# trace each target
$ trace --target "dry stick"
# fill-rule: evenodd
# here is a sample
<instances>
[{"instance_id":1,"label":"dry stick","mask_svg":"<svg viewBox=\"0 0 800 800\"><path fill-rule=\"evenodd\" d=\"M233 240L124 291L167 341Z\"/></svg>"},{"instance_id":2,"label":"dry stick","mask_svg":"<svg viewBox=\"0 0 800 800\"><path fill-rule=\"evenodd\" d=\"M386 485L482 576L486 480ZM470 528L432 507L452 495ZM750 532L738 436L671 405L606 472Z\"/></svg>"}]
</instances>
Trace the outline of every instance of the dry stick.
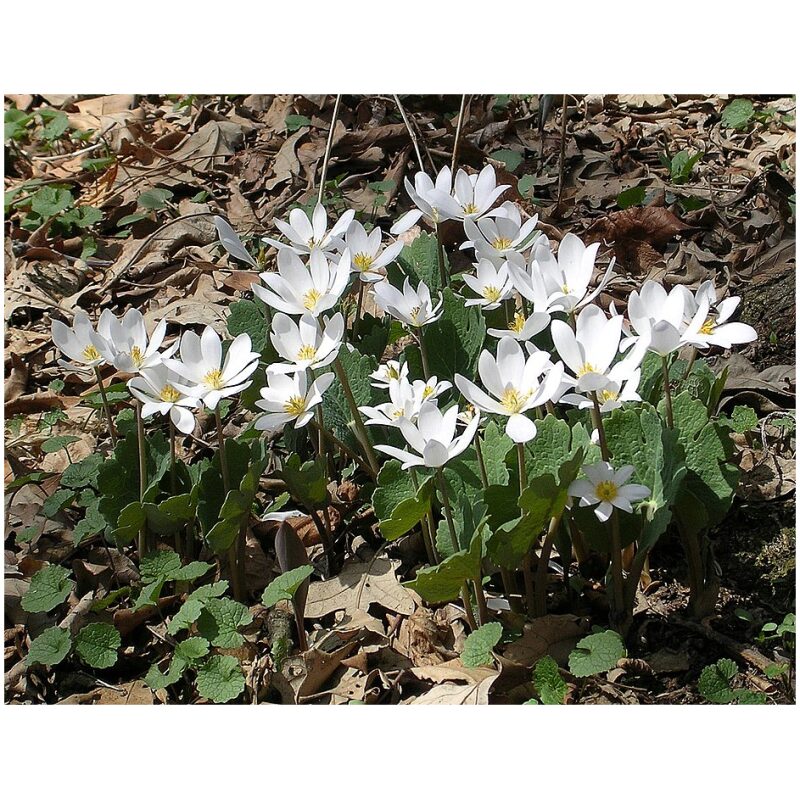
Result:
<instances>
[{"instance_id":1,"label":"dry stick","mask_svg":"<svg viewBox=\"0 0 800 800\"><path fill-rule=\"evenodd\" d=\"M334 132L339 110L341 98L341 94L337 94L334 106L326 148L320 176L320 182L318 196L318 203L322 204L328 167L332 149Z\"/></svg>"},{"instance_id":2,"label":"dry stick","mask_svg":"<svg viewBox=\"0 0 800 800\"><path fill-rule=\"evenodd\" d=\"M109 433L113 447L115 447L117 440L110 408L105 389L102 382L102 378L98 367L96 365L94 369L101 397L103 407L107 422Z\"/></svg>"},{"instance_id":3,"label":"dry stick","mask_svg":"<svg viewBox=\"0 0 800 800\"><path fill-rule=\"evenodd\" d=\"M674 423L671 392L670 389L670 377L667 356L662 356L662 371L664 386L665 397L667 417L667 423L670 428L674 428Z\"/></svg>"},{"instance_id":4,"label":"dry stick","mask_svg":"<svg viewBox=\"0 0 800 800\"><path fill-rule=\"evenodd\" d=\"M138 447L138 460L140 492L140 503L144 503L144 495L146 487L147 475L144 426L142 415L142 404L140 400L135 401ZM140 561L147 552L147 528L146 523L143 523L138 535L138 547Z\"/></svg>"},{"instance_id":5,"label":"dry stick","mask_svg":"<svg viewBox=\"0 0 800 800\"><path fill-rule=\"evenodd\" d=\"M523 559L522 568L525 586L526 600L526 605L529 616L533 614L535 603L535 595L532 568L532 555L530 550ZM526 473L524 447L523 443L517 443L516 447L519 477L519 491L521 497L526 488L527 477Z\"/></svg>"},{"instance_id":6,"label":"dry stick","mask_svg":"<svg viewBox=\"0 0 800 800\"><path fill-rule=\"evenodd\" d=\"M624 608L624 590L621 540L618 515L612 512L609 522L610 532L613 602L612 623L616 623ZM592 392L592 399L593 403L592 414L593 421L598 434L602 457L604 461L610 463L610 457L598 399L596 392Z\"/></svg>"},{"instance_id":7,"label":"dry stick","mask_svg":"<svg viewBox=\"0 0 800 800\"><path fill-rule=\"evenodd\" d=\"M357 436L364 450L372 472L377 476L379 469L378 462L370 439L365 427L351 388L345 371L338 356L333 363L334 369L343 389L346 398L352 414Z\"/></svg>"},{"instance_id":8,"label":"dry stick","mask_svg":"<svg viewBox=\"0 0 800 800\"><path fill-rule=\"evenodd\" d=\"M316 410L316 425L318 436L317 441L318 457L322 464L323 471L326 481L326 486L330 478L330 474L328 470L327 455L324 436L322 432L323 428L322 406L320 404ZM332 545L331 535L332 529L332 525L330 515L326 504L323 508L323 514L324 526L328 535L325 544L326 550L331 549Z\"/></svg>"},{"instance_id":9,"label":"dry stick","mask_svg":"<svg viewBox=\"0 0 800 800\"><path fill-rule=\"evenodd\" d=\"M437 477L452 545L456 553L461 550L456 533L444 475L441 467L437 467ZM461 596L468 622L473 632L478 626L475 620L471 605L468 583L464 579L461 590ZM474 585L478 606L480 624L484 624L488 617L488 611L482 589L477 581Z\"/></svg>"},{"instance_id":10,"label":"dry stick","mask_svg":"<svg viewBox=\"0 0 800 800\"><path fill-rule=\"evenodd\" d=\"M566 127L567 113L567 95L564 93L562 105L562 121L559 166L559 174L558 185L557 204L560 208L562 198L564 169L565 161Z\"/></svg>"},{"instance_id":11,"label":"dry stick","mask_svg":"<svg viewBox=\"0 0 800 800\"><path fill-rule=\"evenodd\" d=\"M456 169L459 141L464 120L467 95L462 95L455 134L451 164L451 174L454 178Z\"/></svg>"},{"instance_id":12,"label":"dry stick","mask_svg":"<svg viewBox=\"0 0 800 800\"><path fill-rule=\"evenodd\" d=\"M398 95L392 95L392 96L397 106L403 121L408 131L416 154L418 165L418 170L423 171L423 162L416 134L413 129Z\"/></svg>"},{"instance_id":13,"label":"dry stick","mask_svg":"<svg viewBox=\"0 0 800 800\"><path fill-rule=\"evenodd\" d=\"M218 405L214 410L215 419L224 492L226 499L231 487L230 478L220 413ZM233 587L234 598L241 603L244 599L243 590L243 582L240 578L240 565L237 558L237 543L235 542L228 548L228 561ZM242 531L238 532L237 539L241 535Z\"/></svg>"}]
</instances>

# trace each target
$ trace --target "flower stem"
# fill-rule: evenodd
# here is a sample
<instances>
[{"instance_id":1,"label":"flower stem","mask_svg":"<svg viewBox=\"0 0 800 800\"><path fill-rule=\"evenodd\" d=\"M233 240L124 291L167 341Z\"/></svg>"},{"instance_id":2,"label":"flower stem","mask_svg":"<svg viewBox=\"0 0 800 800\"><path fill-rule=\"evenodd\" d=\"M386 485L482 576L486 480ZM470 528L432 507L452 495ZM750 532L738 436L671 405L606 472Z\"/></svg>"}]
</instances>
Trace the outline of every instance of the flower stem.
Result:
<instances>
[{"instance_id":1,"label":"flower stem","mask_svg":"<svg viewBox=\"0 0 800 800\"><path fill-rule=\"evenodd\" d=\"M606 436L602 420L599 401L596 392L592 392L591 396L593 401L592 416L593 423L598 433L600 447L603 460L610 462L610 454L608 449Z\"/></svg>"},{"instance_id":2,"label":"flower stem","mask_svg":"<svg viewBox=\"0 0 800 800\"><path fill-rule=\"evenodd\" d=\"M169 421L170 457L170 475L171 491L173 496L177 494L176 456L176 434L174 424L170 416ZM176 552L181 556L183 549L181 539L181 530L180 528L174 532L174 544Z\"/></svg>"},{"instance_id":3,"label":"flower stem","mask_svg":"<svg viewBox=\"0 0 800 800\"><path fill-rule=\"evenodd\" d=\"M341 94L337 94L332 115L329 132L320 177L320 182L318 194L318 203L322 204L324 195L324 190L331 153L332 149L334 133L338 115L341 98Z\"/></svg>"},{"instance_id":4,"label":"flower stem","mask_svg":"<svg viewBox=\"0 0 800 800\"><path fill-rule=\"evenodd\" d=\"M236 538L229 548L227 553L229 569L233 586L234 598L240 602L244 602L244 583L243 579L244 563L239 563L238 552L238 539L243 536L243 532L240 528ZM230 490L231 484L220 412L218 405L214 410L217 435L224 492L226 497Z\"/></svg>"},{"instance_id":5,"label":"flower stem","mask_svg":"<svg viewBox=\"0 0 800 800\"><path fill-rule=\"evenodd\" d=\"M140 504L144 502L144 496L146 488L147 474L144 427L142 415L142 403L137 400L135 404L135 409L137 429L138 449L139 487ZM148 552L147 541L147 527L145 522L139 532L138 537L138 542L139 558L141 559Z\"/></svg>"},{"instance_id":6,"label":"flower stem","mask_svg":"<svg viewBox=\"0 0 800 800\"><path fill-rule=\"evenodd\" d=\"M674 428L674 423L671 392L670 387L670 379L668 361L667 356L662 356L662 371L664 387L667 418L667 423L670 428Z\"/></svg>"},{"instance_id":7,"label":"flower stem","mask_svg":"<svg viewBox=\"0 0 800 800\"><path fill-rule=\"evenodd\" d=\"M690 375L695 361L697 356L697 349L693 347L686 369L682 378L682 383L686 382Z\"/></svg>"},{"instance_id":8,"label":"flower stem","mask_svg":"<svg viewBox=\"0 0 800 800\"><path fill-rule=\"evenodd\" d=\"M338 356L333 363L334 369L341 384L352 415L358 438L363 447L372 472L375 476L379 471L379 465L369 436L362 419L345 371Z\"/></svg>"},{"instance_id":9,"label":"flower stem","mask_svg":"<svg viewBox=\"0 0 800 800\"><path fill-rule=\"evenodd\" d=\"M534 609L535 601L534 582L532 568L532 555L530 551L525 556L522 563L522 569L525 587L526 597L526 603L528 614L532 616ZM516 447L519 477L519 492L521 497L526 488L527 480L527 475L525 463L524 443L518 442Z\"/></svg>"},{"instance_id":10,"label":"flower stem","mask_svg":"<svg viewBox=\"0 0 800 800\"><path fill-rule=\"evenodd\" d=\"M352 343L355 343L357 335L362 309L364 293L364 282L359 279L359 286L356 309L351 332Z\"/></svg>"},{"instance_id":11,"label":"flower stem","mask_svg":"<svg viewBox=\"0 0 800 800\"><path fill-rule=\"evenodd\" d=\"M317 430L321 436L326 438L352 460L358 463L366 472L370 474L373 479L377 477L373 472L369 464L359 455L345 444L326 428L319 424L317 420L311 419L308 423Z\"/></svg>"},{"instance_id":12,"label":"flower stem","mask_svg":"<svg viewBox=\"0 0 800 800\"><path fill-rule=\"evenodd\" d=\"M459 144L459 142L465 114L465 110L467 95L462 95L455 134L451 164L451 174L454 179L456 170Z\"/></svg>"},{"instance_id":13,"label":"flower stem","mask_svg":"<svg viewBox=\"0 0 800 800\"><path fill-rule=\"evenodd\" d=\"M110 438L112 443L112 447L116 446L117 439L113 423L110 407L105 389L99 369L96 365L94 369L100 393L104 411L106 417Z\"/></svg>"},{"instance_id":14,"label":"flower stem","mask_svg":"<svg viewBox=\"0 0 800 800\"><path fill-rule=\"evenodd\" d=\"M480 476L484 490L488 489L488 477L480 443L480 434L478 431L475 436L474 440Z\"/></svg>"},{"instance_id":15,"label":"flower stem","mask_svg":"<svg viewBox=\"0 0 800 800\"><path fill-rule=\"evenodd\" d=\"M430 523L429 516L426 512L420 521L427 555L430 564L435 565L439 563L438 555ZM415 489L415 493L419 491L419 485L415 473L411 470L409 471L411 482Z\"/></svg>"},{"instance_id":16,"label":"flower stem","mask_svg":"<svg viewBox=\"0 0 800 800\"><path fill-rule=\"evenodd\" d=\"M535 578L535 591L534 614L537 617L546 615L546 606L547 568L555 539L557 534L562 514L560 513L551 518L550 524L543 544L541 554L537 566ZM565 582L567 577L565 574Z\"/></svg>"},{"instance_id":17,"label":"flower stem","mask_svg":"<svg viewBox=\"0 0 800 800\"><path fill-rule=\"evenodd\" d=\"M445 256L444 245L440 225L437 223L435 228L437 241L437 252L440 280L443 288L448 285L447 274L447 270L445 264Z\"/></svg>"},{"instance_id":18,"label":"flower stem","mask_svg":"<svg viewBox=\"0 0 800 800\"><path fill-rule=\"evenodd\" d=\"M427 350L427 347L422 330L418 328L417 330L416 337L419 345L424 376L426 381L430 379L431 375Z\"/></svg>"}]
</instances>

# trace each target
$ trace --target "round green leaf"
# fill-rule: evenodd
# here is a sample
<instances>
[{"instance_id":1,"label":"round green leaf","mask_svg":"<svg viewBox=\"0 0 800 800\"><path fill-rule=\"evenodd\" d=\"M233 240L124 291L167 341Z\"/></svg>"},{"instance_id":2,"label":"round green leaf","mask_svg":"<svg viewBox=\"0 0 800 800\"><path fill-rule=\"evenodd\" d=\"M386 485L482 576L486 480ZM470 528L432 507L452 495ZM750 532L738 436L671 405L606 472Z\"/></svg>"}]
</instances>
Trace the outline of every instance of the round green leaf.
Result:
<instances>
[{"instance_id":1,"label":"round green leaf","mask_svg":"<svg viewBox=\"0 0 800 800\"><path fill-rule=\"evenodd\" d=\"M26 665L41 664L48 666L53 666L59 663L68 655L71 645L71 639L69 630L57 627L45 629L38 637L32 641L26 661Z\"/></svg>"},{"instance_id":2,"label":"round green leaf","mask_svg":"<svg viewBox=\"0 0 800 800\"><path fill-rule=\"evenodd\" d=\"M213 655L198 669L196 685L199 694L203 697L216 703L225 703L236 698L244 690L245 682L239 662L233 656L225 655Z\"/></svg>"},{"instance_id":3,"label":"round green leaf","mask_svg":"<svg viewBox=\"0 0 800 800\"><path fill-rule=\"evenodd\" d=\"M117 652L121 644L120 634L114 626L107 623L92 623L82 628L77 634L75 640L75 651L88 666L99 669L111 667L116 663L118 656Z\"/></svg>"},{"instance_id":4,"label":"round green leaf","mask_svg":"<svg viewBox=\"0 0 800 800\"><path fill-rule=\"evenodd\" d=\"M59 565L48 565L33 575L28 591L21 600L21 605L24 610L30 612L49 612L67 599L75 583L69 579L69 571Z\"/></svg>"}]
</instances>

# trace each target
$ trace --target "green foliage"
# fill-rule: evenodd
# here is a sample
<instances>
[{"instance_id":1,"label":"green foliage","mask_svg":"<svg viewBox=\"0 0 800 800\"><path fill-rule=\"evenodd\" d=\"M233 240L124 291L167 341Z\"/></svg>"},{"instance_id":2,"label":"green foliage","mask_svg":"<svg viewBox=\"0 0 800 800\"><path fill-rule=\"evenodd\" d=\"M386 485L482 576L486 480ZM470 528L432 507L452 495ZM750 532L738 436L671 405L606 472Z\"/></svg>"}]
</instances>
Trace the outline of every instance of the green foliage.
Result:
<instances>
[{"instance_id":1,"label":"green foliage","mask_svg":"<svg viewBox=\"0 0 800 800\"><path fill-rule=\"evenodd\" d=\"M26 665L41 664L47 666L54 666L62 661L69 654L71 647L71 638L69 630L55 626L44 630L41 634L32 641L26 660Z\"/></svg>"},{"instance_id":2,"label":"green foliage","mask_svg":"<svg viewBox=\"0 0 800 800\"><path fill-rule=\"evenodd\" d=\"M415 488L408 470L403 470L399 462L393 459L383 465L378 476L378 486L372 494L372 504L380 523L380 533L388 541L393 541L414 528L430 509L432 494L432 477L425 478L418 490Z\"/></svg>"},{"instance_id":3,"label":"green foliage","mask_svg":"<svg viewBox=\"0 0 800 800\"><path fill-rule=\"evenodd\" d=\"M308 579L313 572L313 567L309 565L303 565L282 574L273 580L264 590L261 601L265 608L269 608L282 600L292 600L299 587Z\"/></svg>"},{"instance_id":4,"label":"green foliage","mask_svg":"<svg viewBox=\"0 0 800 800\"><path fill-rule=\"evenodd\" d=\"M230 306L227 321L228 332L233 338L245 332L250 336L252 344L254 350L263 353L268 343L269 326L264 311L264 304L248 299L233 302Z\"/></svg>"},{"instance_id":5,"label":"green foliage","mask_svg":"<svg viewBox=\"0 0 800 800\"><path fill-rule=\"evenodd\" d=\"M106 623L99 622L89 624L80 629L76 635L74 646L75 652L88 666L98 669L109 668L116 663L121 642L120 634L114 626Z\"/></svg>"},{"instance_id":6,"label":"green foliage","mask_svg":"<svg viewBox=\"0 0 800 800\"><path fill-rule=\"evenodd\" d=\"M68 465L65 469L61 477L60 483L64 487L75 489L96 485L96 481L99 468L103 461L103 456L99 453L93 453L80 461ZM66 437L74 439L76 437Z\"/></svg>"},{"instance_id":7,"label":"green foliage","mask_svg":"<svg viewBox=\"0 0 800 800\"><path fill-rule=\"evenodd\" d=\"M204 698L216 703L225 703L238 697L245 688L245 682L239 662L233 656L225 655L213 655L198 669L196 685L199 693Z\"/></svg>"},{"instance_id":8,"label":"green foliage","mask_svg":"<svg viewBox=\"0 0 800 800\"><path fill-rule=\"evenodd\" d=\"M482 542L480 535L475 535L471 544L469 550L459 552L443 560L440 564L419 569L414 580L407 582L405 585L417 592L425 601L432 604L450 601L458 597L465 580L475 579L479 577Z\"/></svg>"},{"instance_id":9,"label":"green foliage","mask_svg":"<svg viewBox=\"0 0 800 800\"><path fill-rule=\"evenodd\" d=\"M461 550L467 549L477 534L482 534L487 518L485 502L473 501L465 494L458 503L453 506L453 515L457 541L459 545L458 550L454 549L449 527L445 519L440 520L436 533L436 548L444 559Z\"/></svg>"},{"instance_id":10,"label":"green foliage","mask_svg":"<svg viewBox=\"0 0 800 800\"><path fill-rule=\"evenodd\" d=\"M204 562L192 562L182 567L180 557L176 552L163 550L143 556L140 562L140 573L143 586L135 604L136 608L156 604L165 583L169 581L191 582L203 576L212 568L211 564Z\"/></svg>"},{"instance_id":11,"label":"green foliage","mask_svg":"<svg viewBox=\"0 0 800 800\"><path fill-rule=\"evenodd\" d=\"M191 624L197 621L205 605L210 599L221 597L228 590L228 582L224 580L211 584L199 587L189 594L181 607L167 624L167 632L173 636L182 630L188 629Z\"/></svg>"},{"instance_id":12,"label":"green foliage","mask_svg":"<svg viewBox=\"0 0 800 800\"><path fill-rule=\"evenodd\" d=\"M534 196L536 185L536 180L534 175L523 175L518 182L517 189L520 196L530 201L534 201Z\"/></svg>"},{"instance_id":13,"label":"green foliage","mask_svg":"<svg viewBox=\"0 0 800 800\"><path fill-rule=\"evenodd\" d=\"M285 482L290 493L296 500L307 508L312 509L322 506L328 499L327 483L322 465L317 461L310 461L301 465L299 456L294 452L285 462L282 470L278 474Z\"/></svg>"},{"instance_id":14,"label":"green foliage","mask_svg":"<svg viewBox=\"0 0 800 800\"><path fill-rule=\"evenodd\" d=\"M21 605L24 610L30 612L49 612L65 601L75 585L69 577L69 570L59 565L51 564L42 568L32 576L28 590L21 600Z\"/></svg>"},{"instance_id":15,"label":"green foliage","mask_svg":"<svg viewBox=\"0 0 800 800\"><path fill-rule=\"evenodd\" d=\"M424 282L431 291L433 298L437 292L443 288L440 277L438 243L435 234L421 233L411 244L405 246L398 257L397 262L387 267L387 274L392 284L399 288L402 287L404 276L408 276L412 285L416 287L420 282ZM446 268L448 263L446 252L444 257Z\"/></svg>"},{"instance_id":16,"label":"green foliage","mask_svg":"<svg viewBox=\"0 0 800 800\"><path fill-rule=\"evenodd\" d=\"M646 188L641 185L628 188L619 193L616 201L619 208L623 210L635 206L639 206L643 204L646 194Z\"/></svg>"},{"instance_id":17,"label":"green foliage","mask_svg":"<svg viewBox=\"0 0 800 800\"><path fill-rule=\"evenodd\" d=\"M544 705L563 705L568 692L568 686L562 677L557 664L551 656L544 656L536 662L533 672L534 687Z\"/></svg>"},{"instance_id":18,"label":"green foliage","mask_svg":"<svg viewBox=\"0 0 800 800\"><path fill-rule=\"evenodd\" d=\"M576 648L569 656L569 670L577 677L585 677L606 672L615 667L618 660L626 656L624 644L619 634L614 631L609 630L604 632L594 633L585 637L578 642Z\"/></svg>"},{"instance_id":19,"label":"green foliage","mask_svg":"<svg viewBox=\"0 0 800 800\"><path fill-rule=\"evenodd\" d=\"M42 506L42 514L46 517L51 519L55 517L65 508L72 503L75 498L76 494L74 490L64 488L57 490L46 499Z\"/></svg>"},{"instance_id":20,"label":"green foliage","mask_svg":"<svg viewBox=\"0 0 800 800\"><path fill-rule=\"evenodd\" d=\"M142 208L148 210L160 210L166 207L168 202L173 198L173 191L162 188L154 188L144 192L138 197L138 205Z\"/></svg>"},{"instance_id":21,"label":"green foliage","mask_svg":"<svg viewBox=\"0 0 800 800\"><path fill-rule=\"evenodd\" d=\"M737 666L731 659L723 658L715 663L704 668L698 681L698 690L702 697L712 704L762 704L767 700L764 694L742 689L733 689L733 681L740 674Z\"/></svg>"},{"instance_id":22,"label":"green foliage","mask_svg":"<svg viewBox=\"0 0 800 800\"><path fill-rule=\"evenodd\" d=\"M231 648L237 647L243 643L244 639L238 628L248 625L252 620L252 614L246 606L231 599L224 598L210 598L205 602L197 620L198 633L216 647Z\"/></svg>"},{"instance_id":23,"label":"green foliage","mask_svg":"<svg viewBox=\"0 0 800 800\"><path fill-rule=\"evenodd\" d=\"M492 650L499 643L503 633L502 626L499 622L491 622L483 625L468 635L461 657L462 664L466 667L471 668L492 664Z\"/></svg>"},{"instance_id":24,"label":"green foliage","mask_svg":"<svg viewBox=\"0 0 800 800\"><path fill-rule=\"evenodd\" d=\"M43 442L41 446L42 452L47 453L53 453L67 447L68 445L80 440L80 437L69 435L62 435L53 437Z\"/></svg>"},{"instance_id":25,"label":"green foliage","mask_svg":"<svg viewBox=\"0 0 800 800\"><path fill-rule=\"evenodd\" d=\"M748 128L750 123L754 116L755 110L752 102L745 98L736 98L722 111L722 126L736 130L743 130Z\"/></svg>"},{"instance_id":26,"label":"green foliage","mask_svg":"<svg viewBox=\"0 0 800 800\"><path fill-rule=\"evenodd\" d=\"M489 154L490 158L500 161L504 164L506 169L510 172L514 172L522 163L524 159L523 154L515 150L505 149L499 149Z\"/></svg>"},{"instance_id":27,"label":"green foliage","mask_svg":"<svg viewBox=\"0 0 800 800\"><path fill-rule=\"evenodd\" d=\"M72 206L74 201L71 193L67 187L53 185L47 185L38 189L30 198L30 210L42 220L56 216Z\"/></svg>"},{"instance_id":28,"label":"green foliage","mask_svg":"<svg viewBox=\"0 0 800 800\"><path fill-rule=\"evenodd\" d=\"M287 131L292 133L303 127L311 127L312 121L307 116L294 114L289 114L284 120Z\"/></svg>"},{"instance_id":29,"label":"green foliage","mask_svg":"<svg viewBox=\"0 0 800 800\"><path fill-rule=\"evenodd\" d=\"M743 434L752 430L758 425L758 418L756 412L749 406L736 405L731 414L731 423L734 430L738 433Z\"/></svg>"},{"instance_id":30,"label":"green foliage","mask_svg":"<svg viewBox=\"0 0 800 800\"><path fill-rule=\"evenodd\" d=\"M670 158L664 156L663 161L668 168L670 173L670 179L672 183L678 185L686 183L691 176L695 165L702 156L702 152L698 152L692 155L687 151L682 150L678 152Z\"/></svg>"}]
</instances>

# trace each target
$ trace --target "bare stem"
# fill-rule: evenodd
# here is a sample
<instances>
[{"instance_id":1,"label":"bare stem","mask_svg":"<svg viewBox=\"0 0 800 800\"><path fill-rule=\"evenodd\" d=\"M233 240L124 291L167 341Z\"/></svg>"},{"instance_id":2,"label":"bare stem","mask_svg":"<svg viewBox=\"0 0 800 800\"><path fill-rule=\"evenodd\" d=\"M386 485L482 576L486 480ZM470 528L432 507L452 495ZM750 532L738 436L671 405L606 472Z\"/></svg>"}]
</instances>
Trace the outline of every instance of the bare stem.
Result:
<instances>
[{"instance_id":1,"label":"bare stem","mask_svg":"<svg viewBox=\"0 0 800 800\"><path fill-rule=\"evenodd\" d=\"M434 536L432 532L429 515L425 514L420 521L427 555L430 564L435 565L439 563L438 553L436 548ZM415 493L419 491L419 485L415 473L411 469L409 472L411 480L415 490Z\"/></svg>"},{"instance_id":2,"label":"bare stem","mask_svg":"<svg viewBox=\"0 0 800 800\"><path fill-rule=\"evenodd\" d=\"M426 381L430 379L431 375L427 350L427 346L425 342L424 335L422 329L418 327L416 336L420 349L424 378L425 377Z\"/></svg>"},{"instance_id":3,"label":"bare stem","mask_svg":"<svg viewBox=\"0 0 800 800\"><path fill-rule=\"evenodd\" d=\"M596 392L592 392L592 398L593 404L592 413L592 417L595 428L598 432L599 442L602 456L605 461L610 462L610 454L608 449L606 437L601 414L599 401L597 397Z\"/></svg>"},{"instance_id":4,"label":"bare stem","mask_svg":"<svg viewBox=\"0 0 800 800\"><path fill-rule=\"evenodd\" d=\"M547 568L555 539L561 519L561 512L552 518L543 544L541 554L537 566L535 578L535 592L534 613L536 617L545 615L546 611L546 606Z\"/></svg>"},{"instance_id":5,"label":"bare stem","mask_svg":"<svg viewBox=\"0 0 800 800\"><path fill-rule=\"evenodd\" d=\"M354 451L345 444L326 428L319 424L318 420L310 419L309 424L343 452L347 457L356 462L373 478L377 477L368 463Z\"/></svg>"},{"instance_id":6,"label":"bare stem","mask_svg":"<svg viewBox=\"0 0 800 800\"><path fill-rule=\"evenodd\" d=\"M244 602L244 585L241 579L244 565L239 563L238 554L238 539L244 535L241 528L237 534L237 538L228 549L228 563L232 581L234 598L239 602ZM230 477L220 412L218 405L214 410L223 484L226 498L231 488Z\"/></svg>"},{"instance_id":7,"label":"bare stem","mask_svg":"<svg viewBox=\"0 0 800 800\"><path fill-rule=\"evenodd\" d=\"M448 282L447 277L447 270L445 264L445 256L444 245L440 225L437 223L435 228L437 241L437 252L440 280L443 287L447 286Z\"/></svg>"},{"instance_id":8,"label":"bare stem","mask_svg":"<svg viewBox=\"0 0 800 800\"><path fill-rule=\"evenodd\" d=\"M355 342L357 335L362 309L364 293L364 282L359 279L359 286L356 309L352 327L352 341Z\"/></svg>"},{"instance_id":9,"label":"bare stem","mask_svg":"<svg viewBox=\"0 0 800 800\"><path fill-rule=\"evenodd\" d=\"M664 387L667 418L667 423L670 428L674 428L674 423L669 371L668 360L667 356L662 356L662 371Z\"/></svg>"},{"instance_id":10,"label":"bare stem","mask_svg":"<svg viewBox=\"0 0 800 800\"><path fill-rule=\"evenodd\" d=\"M362 419L345 371L338 356L333 363L334 369L341 384L351 412L358 436L363 448L373 474L377 476L379 469L379 465L369 436Z\"/></svg>"},{"instance_id":11,"label":"bare stem","mask_svg":"<svg viewBox=\"0 0 800 800\"><path fill-rule=\"evenodd\" d=\"M686 369L682 378L682 383L686 382L690 375L697 356L697 349L693 347Z\"/></svg>"},{"instance_id":12,"label":"bare stem","mask_svg":"<svg viewBox=\"0 0 800 800\"><path fill-rule=\"evenodd\" d=\"M467 95L462 95L455 134L451 164L451 173L454 178L456 169L459 144L465 113Z\"/></svg>"},{"instance_id":13,"label":"bare stem","mask_svg":"<svg viewBox=\"0 0 800 800\"><path fill-rule=\"evenodd\" d=\"M135 405L138 443L138 457L140 497L140 502L144 502L144 494L146 489L147 475L145 440L144 426L142 415L142 403L137 400ZM141 559L147 552L147 527L145 522L139 532L138 541L139 558Z\"/></svg>"},{"instance_id":14,"label":"bare stem","mask_svg":"<svg viewBox=\"0 0 800 800\"><path fill-rule=\"evenodd\" d=\"M116 446L117 439L113 423L110 407L105 389L99 369L96 365L94 369L100 393L104 411L106 417L109 434L112 444L112 448Z\"/></svg>"},{"instance_id":15,"label":"bare stem","mask_svg":"<svg viewBox=\"0 0 800 800\"><path fill-rule=\"evenodd\" d=\"M394 94L393 98L397 106L404 123L408 131L416 154L418 166L418 170L423 171L423 162L416 134L412 127L401 102L398 95Z\"/></svg>"},{"instance_id":16,"label":"bare stem","mask_svg":"<svg viewBox=\"0 0 800 800\"><path fill-rule=\"evenodd\" d=\"M320 175L320 182L318 196L318 203L322 204L329 162L332 149L334 132L338 115L341 98L341 94L337 94L334 106L327 143Z\"/></svg>"}]
</instances>

